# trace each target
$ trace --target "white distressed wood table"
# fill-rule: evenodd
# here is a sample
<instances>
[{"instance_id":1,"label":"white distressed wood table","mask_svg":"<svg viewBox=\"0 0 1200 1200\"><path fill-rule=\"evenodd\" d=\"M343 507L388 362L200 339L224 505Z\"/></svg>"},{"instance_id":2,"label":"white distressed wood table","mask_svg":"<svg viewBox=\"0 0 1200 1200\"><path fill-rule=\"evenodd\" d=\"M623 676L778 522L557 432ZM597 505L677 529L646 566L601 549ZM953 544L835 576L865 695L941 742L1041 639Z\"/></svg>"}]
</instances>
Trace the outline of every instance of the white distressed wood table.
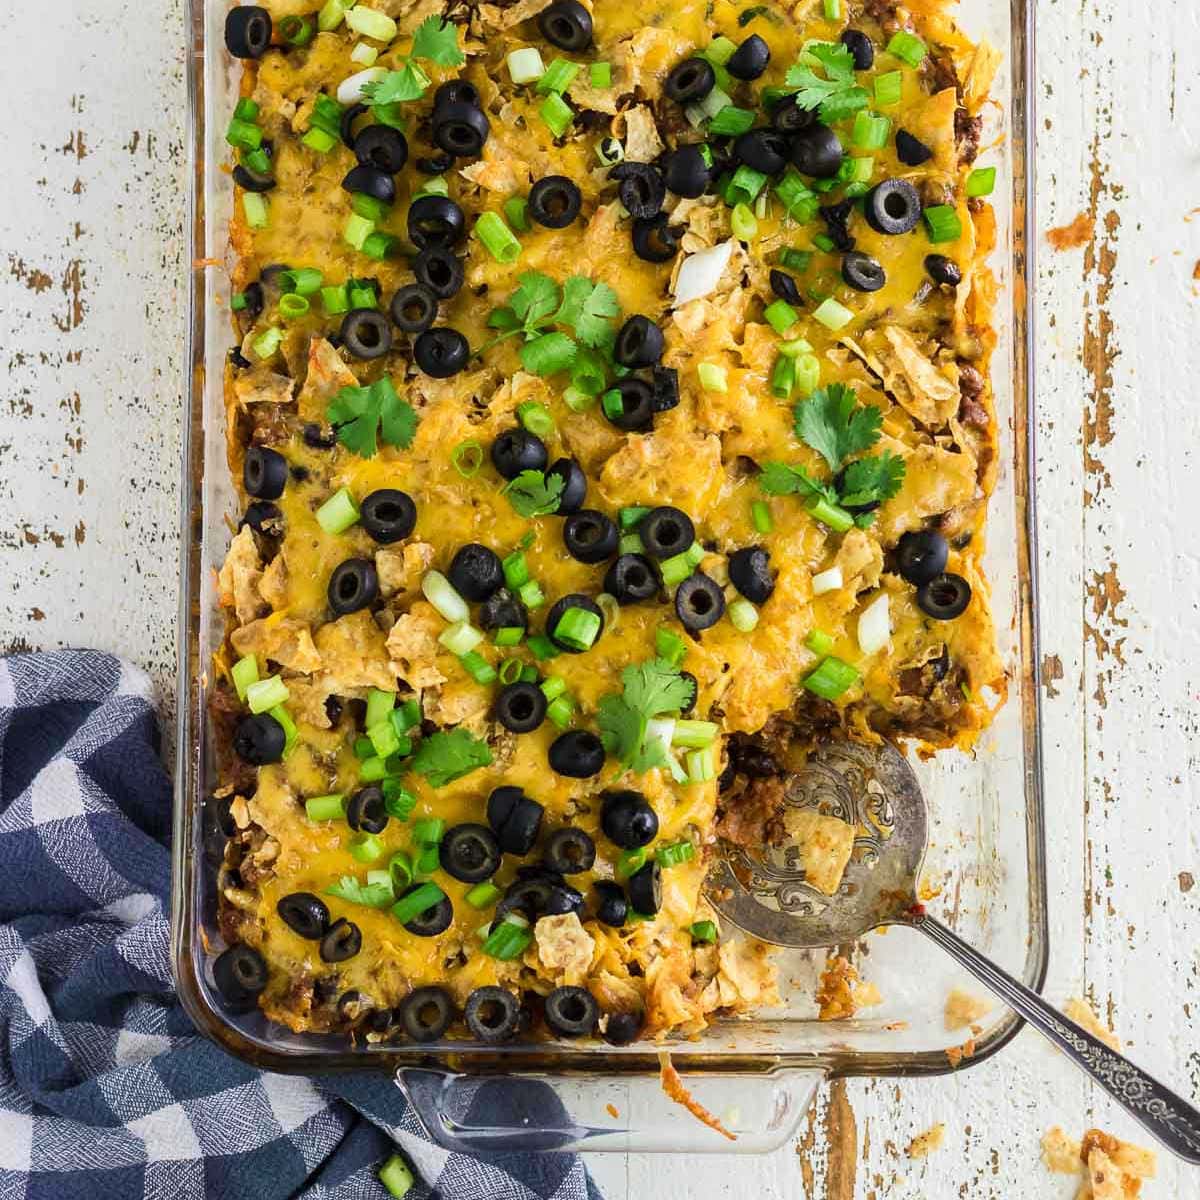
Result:
<instances>
[{"instance_id":1,"label":"white distressed wood table","mask_svg":"<svg viewBox=\"0 0 1200 1200\"><path fill-rule=\"evenodd\" d=\"M1200 1101L1200 901L1194 761L1200 753L1200 526L1196 485L1200 464L1200 141L1195 124L1200 7L1194 0L1164 0L1152 10L1120 0L1038 0L1038 439L1051 935L1050 998L1087 995L1137 1059L1187 1096ZM185 186L183 21L180 0L141 6L62 0L11 6L0 43L0 86L12 114L0 187L0 343L8 371L0 383L0 648L94 645L127 655L152 671L168 705L174 675L180 410L185 338L183 223ZM800 1142L761 1159L593 1158L593 1171L608 1197L867 1199L1069 1197L1074 1184L1045 1172L1037 1156L1042 1130L1058 1122L1076 1136L1093 1123L1136 1139L1137 1129L1033 1034L1025 1032L1001 1055L963 1074L922 1081L852 1081L825 1089ZM1200 1196L1200 1176L1164 1158L1147 1197ZM1082 214L1095 235L1081 248L1052 251L1042 235ZM904 1156L910 1138L939 1121L946 1124L945 1148L918 1162Z\"/></svg>"}]
</instances>

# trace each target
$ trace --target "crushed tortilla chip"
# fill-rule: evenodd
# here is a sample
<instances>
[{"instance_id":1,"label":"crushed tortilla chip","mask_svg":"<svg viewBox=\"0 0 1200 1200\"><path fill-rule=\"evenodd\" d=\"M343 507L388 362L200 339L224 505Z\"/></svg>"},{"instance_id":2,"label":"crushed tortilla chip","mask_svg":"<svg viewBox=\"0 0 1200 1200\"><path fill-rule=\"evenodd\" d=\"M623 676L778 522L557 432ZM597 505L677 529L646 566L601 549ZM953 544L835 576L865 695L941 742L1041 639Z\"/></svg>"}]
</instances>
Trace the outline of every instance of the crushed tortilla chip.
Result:
<instances>
[{"instance_id":1,"label":"crushed tortilla chip","mask_svg":"<svg viewBox=\"0 0 1200 1200\"><path fill-rule=\"evenodd\" d=\"M1073 997L1066 1002L1063 1010L1066 1016L1097 1038L1114 1051L1121 1052L1121 1040L1104 1025L1089 1003L1084 999Z\"/></svg>"},{"instance_id":2,"label":"crushed tortilla chip","mask_svg":"<svg viewBox=\"0 0 1200 1200\"><path fill-rule=\"evenodd\" d=\"M1045 1132L1041 1140L1041 1153L1043 1162L1048 1170L1057 1173L1072 1174L1078 1172L1080 1165L1080 1143L1070 1138L1061 1127L1056 1125Z\"/></svg>"},{"instance_id":3,"label":"crushed tortilla chip","mask_svg":"<svg viewBox=\"0 0 1200 1200\"><path fill-rule=\"evenodd\" d=\"M1044 1163L1050 1171L1080 1176L1076 1200L1133 1200L1140 1195L1142 1180L1156 1175L1156 1156L1153 1151L1121 1140L1106 1132L1095 1128L1086 1131L1081 1142L1074 1141L1057 1125L1045 1132L1041 1140L1041 1155Z\"/></svg>"},{"instance_id":4,"label":"crushed tortilla chip","mask_svg":"<svg viewBox=\"0 0 1200 1200\"><path fill-rule=\"evenodd\" d=\"M859 1008L873 1006L882 1002L882 997L875 985L864 983L856 970L845 957L835 955L828 960L820 976L816 996L820 1020L835 1020L854 1016Z\"/></svg>"}]
</instances>

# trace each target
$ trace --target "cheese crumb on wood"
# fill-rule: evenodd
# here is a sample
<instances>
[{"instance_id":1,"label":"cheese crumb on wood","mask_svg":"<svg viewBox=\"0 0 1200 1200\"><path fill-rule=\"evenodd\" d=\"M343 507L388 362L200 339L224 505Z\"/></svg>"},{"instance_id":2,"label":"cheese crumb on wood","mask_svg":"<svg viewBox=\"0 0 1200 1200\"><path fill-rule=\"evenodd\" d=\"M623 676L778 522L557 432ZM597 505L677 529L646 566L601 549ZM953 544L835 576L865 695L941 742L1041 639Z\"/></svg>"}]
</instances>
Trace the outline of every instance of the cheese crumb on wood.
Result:
<instances>
[{"instance_id":1,"label":"cheese crumb on wood","mask_svg":"<svg viewBox=\"0 0 1200 1200\"><path fill-rule=\"evenodd\" d=\"M908 1145L906 1153L910 1159L920 1159L939 1149L944 1145L945 1137L945 1124L940 1122L913 1138Z\"/></svg>"},{"instance_id":2,"label":"cheese crumb on wood","mask_svg":"<svg viewBox=\"0 0 1200 1200\"><path fill-rule=\"evenodd\" d=\"M990 1000L956 988L951 991L947 997L944 1009L944 1026L949 1031L966 1028L976 1023L995 1007Z\"/></svg>"}]
</instances>

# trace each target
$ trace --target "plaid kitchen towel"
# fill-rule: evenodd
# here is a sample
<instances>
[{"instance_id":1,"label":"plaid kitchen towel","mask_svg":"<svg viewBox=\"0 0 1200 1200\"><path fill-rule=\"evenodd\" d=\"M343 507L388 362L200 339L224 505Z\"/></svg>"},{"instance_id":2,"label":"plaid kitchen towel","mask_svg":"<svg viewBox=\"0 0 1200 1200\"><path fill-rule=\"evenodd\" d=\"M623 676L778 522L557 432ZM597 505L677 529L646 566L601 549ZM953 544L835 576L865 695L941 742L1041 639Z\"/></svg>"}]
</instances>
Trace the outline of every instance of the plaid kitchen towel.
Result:
<instances>
[{"instance_id":1,"label":"plaid kitchen towel","mask_svg":"<svg viewBox=\"0 0 1200 1200\"><path fill-rule=\"evenodd\" d=\"M147 676L129 664L95 651L0 657L0 1197L24 1200L192 1200L273 1200L294 1196L324 1200L387 1200L375 1173L397 1142L424 1181L411 1191L412 1200L600 1200L578 1157L530 1154L475 1158L446 1151L425 1139L399 1092L386 1077L347 1076L306 1079L259 1072L231 1058L194 1030L174 995L169 959L171 786L158 758L156 725Z\"/></svg>"}]
</instances>

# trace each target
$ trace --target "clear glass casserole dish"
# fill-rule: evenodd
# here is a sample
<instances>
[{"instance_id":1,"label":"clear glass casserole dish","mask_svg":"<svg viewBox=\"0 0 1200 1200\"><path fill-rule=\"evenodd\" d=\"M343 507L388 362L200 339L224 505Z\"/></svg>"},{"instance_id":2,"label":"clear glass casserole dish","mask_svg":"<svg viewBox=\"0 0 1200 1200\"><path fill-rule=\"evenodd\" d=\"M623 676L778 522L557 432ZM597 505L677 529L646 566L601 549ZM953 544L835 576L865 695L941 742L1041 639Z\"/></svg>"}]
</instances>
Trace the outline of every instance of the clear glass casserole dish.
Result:
<instances>
[{"instance_id":1,"label":"clear glass casserole dish","mask_svg":"<svg viewBox=\"0 0 1200 1200\"><path fill-rule=\"evenodd\" d=\"M790 1137L820 1080L839 1076L936 1074L952 1069L947 1053L965 1034L944 1030L943 1001L961 978L949 959L911 929L871 936L865 975L884 996L868 1018L819 1022L813 997L823 954L780 951L782 1005L749 1020L716 1022L701 1038L668 1046L691 1092L739 1136L732 1144L669 1101L660 1089L655 1049L643 1043L624 1048L546 1042L491 1048L465 1043L349 1047L342 1039L292 1033L254 1013L234 1016L223 1010L212 983L205 952L217 943L215 868L205 849L215 816L204 807L213 776L206 711L209 664L224 631L215 593L215 575L226 551L236 498L226 461L222 368L230 344L227 221L233 194L222 130L237 96L239 66L224 51L222 28L229 0L190 0L189 11L191 174L188 229L195 269L191 294L191 379L186 390L172 952L180 997L199 1029L237 1056L270 1070L299 1073L362 1070L393 1072L434 1138L454 1147L760 1152ZM1003 63L992 90L998 115L984 132L999 139L988 155L1012 188L996 192L997 244L991 265L1001 286L994 318L999 337L992 364L1002 463L991 505L987 559L998 638L1011 681L1010 699L972 757L950 751L915 766L931 812L931 840L923 878L939 892L929 906L965 937L1031 986L1040 987L1047 961L1034 541L1032 368L1027 307L1031 281L1032 177L1032 29L1027 1L962 0L961 23L975 40L986 38L1002 52ZM964 1068L1002 1049L1020 1025L1010 1011L997 1009L985 1020ZM504 1112L487 1103L487 1082L498 1073L525 1078L525 1093L507 1092Z\"/></svg>"}]
</instances>

